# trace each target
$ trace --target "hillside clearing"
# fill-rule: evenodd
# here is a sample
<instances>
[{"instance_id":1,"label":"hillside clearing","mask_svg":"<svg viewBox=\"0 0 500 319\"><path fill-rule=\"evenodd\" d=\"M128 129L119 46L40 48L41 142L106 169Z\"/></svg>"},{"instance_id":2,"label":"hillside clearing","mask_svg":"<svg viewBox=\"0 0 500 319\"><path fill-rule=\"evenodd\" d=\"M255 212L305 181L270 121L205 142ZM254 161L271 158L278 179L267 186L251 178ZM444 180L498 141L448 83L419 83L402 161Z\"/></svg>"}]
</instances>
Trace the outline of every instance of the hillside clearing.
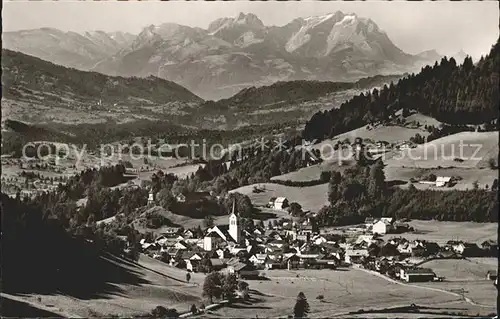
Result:
<instances>
[{"instance_id":1,"label":"hillside clearing","mask_svg":"<svg viewBox=\"0 0 500 319\"><path fill-rule=\"evenodd\" d=\"M324 184L307 187L293 187L270 183L261 183L257 184L254 184L241 187L230 191L230 193L237 192L249 196L253 204L259 206L267 205L271 197L287 197L290 203L292 202L296 202L300 204L304 210L318 211L319 209L328 204L327 194L328 188L328 184ZM253 193L253 187L257 187L263 190L261 193Z\"/></svg>"},{"instance_id":2,"label":"hillside clearing","mask_svg":"<svg viewBox=\"0 0 500 319\"><path fill-rule=\"evenodd\" d=\"M488 167L488 158L495 157L499 150L498 145L499 141L498 132L462 132L455 134L449 135L418 146L416 148L388 154L385 159L385 163L390 167L438 168L438 166L445 167L474 168L484 168ZM457 162L455 159L461 159Z\"/></svg>"}]
</instances>

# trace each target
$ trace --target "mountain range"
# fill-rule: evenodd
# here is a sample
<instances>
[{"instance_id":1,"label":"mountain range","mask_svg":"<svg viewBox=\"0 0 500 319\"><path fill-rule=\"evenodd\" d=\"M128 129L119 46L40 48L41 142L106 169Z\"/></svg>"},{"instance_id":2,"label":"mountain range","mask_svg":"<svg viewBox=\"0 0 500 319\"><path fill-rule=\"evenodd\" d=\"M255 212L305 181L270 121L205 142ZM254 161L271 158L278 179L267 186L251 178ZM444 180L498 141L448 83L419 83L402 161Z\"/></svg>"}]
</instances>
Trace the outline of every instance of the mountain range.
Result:
<instances>
[{"instance_id":1,"label":"mountain range","mask_svg":"<svg viewBox=\"0 0 500 319\"><path fill-rule=\"evenodd\" d=\"M121 32L110 33L99 31L80 33L62 31L50 28L8 32L3 32L3 44L4 48L29 54L57 64L79 69L94 71L115 76L135 76L146 77L152 75L180 84L204 99L216 99L226 98L247 87L269 85L278 81L303 80L336 81L352 81L365 77L380 74L392 74L418 71L424 64L430 64L442 57L434 51L415 55L405 53L394 44L386 33L372 20L338 11L330 14L296 19L283 26L266 26L256 15L240 13L236 18L221 18L210 23L207 29L169 23L147 26L137 35Z\"/></svg>"},{"instance_id":2,"label":"mountain range","mask_svg":"<svg viewBox=\"0 0 500 319\"><path fill-rule=\"evenodd\" d=\"M399 80L405 74L369 77L361 79L356 82L329 82L298 80L294 81L279 81L269 86L251 87L243 89L232 97L215 101L205 101L182 86L170 81L152 76L142 78L113 76L56 65L50 62L18 52L2 49L2 119L8 119L22 121L29 123L100 124L115 122L119 124L136 121L162 121L194 128L217 129L227 129L251 125L269 125L288 122L300 123L306 120L315 112L340 106L342 102L363 91Z\"/></svg>"}]
</instances>

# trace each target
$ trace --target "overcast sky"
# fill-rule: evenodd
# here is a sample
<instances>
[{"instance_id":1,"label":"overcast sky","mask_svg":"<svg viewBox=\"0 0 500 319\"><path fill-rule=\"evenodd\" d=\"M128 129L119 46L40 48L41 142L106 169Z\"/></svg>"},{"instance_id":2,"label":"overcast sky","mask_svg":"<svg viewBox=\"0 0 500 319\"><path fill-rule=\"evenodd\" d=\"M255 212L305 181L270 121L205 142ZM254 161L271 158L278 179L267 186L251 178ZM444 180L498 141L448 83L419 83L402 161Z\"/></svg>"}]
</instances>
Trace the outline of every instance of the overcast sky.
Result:
<instances>
[{"instance_id":1,"label":"overcast sky","mask_svg":"<svg viewBox=\"0 0 500 319\"><path fill-rule=\"evenodd\" d=\"M476 58L487 53L498 37L499 21L498 1L440 2L392 2L384 1L352 2L326 1L292 2L218 2L160 2L132 1L128 2L78 1L73 2L51 1L4 1L2 10L3 30L8 31L46 27L52 27L67 31L83 32L92 30L115 31L125 31L137 34L144 26L169 22L206 28L211 21L221 17L234 17L240 12L256 14L266 25L283 25L298 17L327 14L339 10L345 13L355 13L361 17L371 18L391 39L401 49L409 53L417 53L424 50L435 49L442 54L454 54L461 49Z\"/></svg>"}]
</instances>

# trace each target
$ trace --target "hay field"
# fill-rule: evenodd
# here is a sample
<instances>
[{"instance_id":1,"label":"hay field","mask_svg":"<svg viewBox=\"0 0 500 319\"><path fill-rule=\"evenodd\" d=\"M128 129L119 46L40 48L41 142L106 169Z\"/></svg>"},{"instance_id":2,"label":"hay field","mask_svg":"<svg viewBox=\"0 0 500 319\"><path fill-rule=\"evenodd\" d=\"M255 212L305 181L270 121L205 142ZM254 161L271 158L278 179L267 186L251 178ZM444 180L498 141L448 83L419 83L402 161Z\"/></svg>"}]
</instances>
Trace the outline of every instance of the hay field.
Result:
<instances>
[{"instance_id":1,"label":"hay field","mask_svg":"<svg viewBox=\"0 0 500 319\"><path fill-rule=\"evenodd\" d=\"M461 282L482 281L486 281L490 283L492 282L486 279L486 273L490 270L496 270L497 266L490 265L472 260L464 259L442 259L440 260L432 260L424 263L420 266L433 269L438 276L444 276L447 282ZM488 258L486 259L496 260L496 258Z\"/></svg>"},{"instance_id":2,"label":"hay field","mask_svg":"<svg viewBox=\"0 0 500 319\"><path fill-rule=\"evenodd\" d=\"M416 230L414 232L399 234L387 234L383 236L384 241L394 237L403 237L412 240L418 239L422 240L433 241L441 245L445 244L448 240L462 240L468 242L481 243L486 240L497 240L498 223L486 223L464 222L439 221L411 220L408 224Z\"/></svg>"},{"instance_id":3,"label":"hay field","mask_svg":"<svg viewBox=\"0 0 500 319\"><path fill-rule=\"evenodd\" d=\"M400 285L358 269L324 270L297 270L293 271L281 270L273 270L265 272L270 281L249 281L250 287L253 291L252 295L257 301L253 305L236 307L229 307L218 310L215 314L221 317L236 317L252 311L252 316L265 317L272 317L285 316L292 313L297 294L302 291L306 296L311 308L310 317L329 317L352 311L375 308L397 306L408 306L412 303L423 305L436 305L458 301L460 298L451 294L425 289L421 289ZM319 295L324 295L324 303L315 298Z\"/></svg>"}]
</instances>

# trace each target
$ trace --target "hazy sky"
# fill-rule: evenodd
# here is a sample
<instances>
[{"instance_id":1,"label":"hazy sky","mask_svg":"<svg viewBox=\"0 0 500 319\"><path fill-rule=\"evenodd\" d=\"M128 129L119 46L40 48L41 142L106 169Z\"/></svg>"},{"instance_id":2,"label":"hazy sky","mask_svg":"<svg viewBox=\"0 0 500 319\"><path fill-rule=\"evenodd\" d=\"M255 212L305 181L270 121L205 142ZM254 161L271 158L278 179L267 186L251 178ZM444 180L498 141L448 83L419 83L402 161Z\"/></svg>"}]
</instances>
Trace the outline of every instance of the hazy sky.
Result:
<instances>
[{"instance_id":1,"label":"hazy sky","mask_svg":"<svg viewBox=\"0 0 500 319\"><path fill-rule=\"evenodd\" d=\"M355 13L359 16L372 19L382 30L386 31L393 42L403 50L409 53L416 53L433 48L442 54L454 54L461 49L474 57L486 54L498 37L499 21L498 1L440 2L393 2L384 1L352 2L326 1L290 2L245 2L241 1L225 2L200 2L196 1L160 2L133 1L129 2L77 1L72 2L54 1L4 1L2 13L4 31L50 27L68 31L80 32L93 30L114 31L125 31L137 34L144 26L169 22L206 28L211 21L221 17L234 17L240 12L256 14L266 25L283 25L298 17L304 17L329 13L339 10L345 13Z\"/></svg>"}]
</instances>

